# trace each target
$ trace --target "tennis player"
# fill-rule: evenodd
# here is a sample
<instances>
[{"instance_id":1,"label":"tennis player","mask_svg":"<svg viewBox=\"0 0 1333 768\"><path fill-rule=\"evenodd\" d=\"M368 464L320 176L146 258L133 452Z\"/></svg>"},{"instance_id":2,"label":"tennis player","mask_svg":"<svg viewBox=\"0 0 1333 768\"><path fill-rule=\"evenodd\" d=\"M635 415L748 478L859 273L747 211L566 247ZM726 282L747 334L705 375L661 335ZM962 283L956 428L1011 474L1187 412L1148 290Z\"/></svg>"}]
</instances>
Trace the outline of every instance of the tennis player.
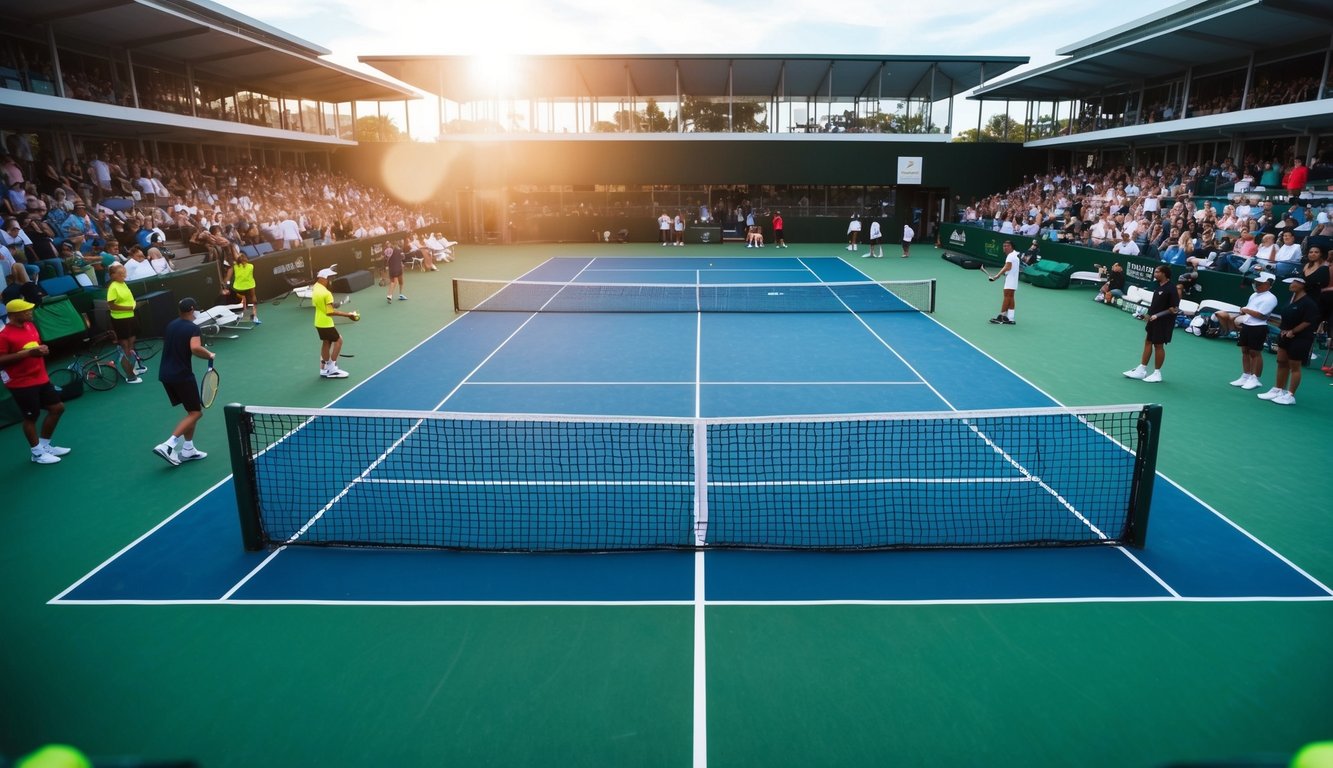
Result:
<instances>
[{"instance_id":1,"label":"tennis player","mask_svg":"<svg viewBox=\"0 0 1333 768\"><path fill-rule=\"evenodd\" d=\"M388 273L388 289L387 302L391 304L395 298L395 284L397 287L397 299L401 301L408 299L403 293L404 279L404 255L401 248L395 246L391 243L385 243L383 257Z\"/></svg>"},{"instance_id":2,"label":"tennis player","mask_svg":"<svg viewBox=\"0 0 1333 768\"><path fill-rule=\"evenodd\" d=\"M110 281L107 287L107 302L112 328L122 352L119 360L124 372L127 384L142 384L141 374L147 371L135 354L134 347L138 331L136 315L137 301L126 282L127 271L125 265L116 264L111 266L108 272Z\"/></svg>"},{"instance_id":3,"label":"tennis player","mask_svg":"<svg viewBox=\"0 0 1333 768\"><path fill-rule=\"evenodd\" d=\"M175 467L186 461L205 459L208 454L194 447L193 438L196 426L202 415L203 409L198 383L192 371L192 356L212 361L215 355L202 344L199 326L195 323L195 314L198 307L195 299L187 297L178 303L179 317L171 321L165 329L159 377L172 406L182 406L186 413L166 441L154 447L153 452Z\"/></svg>"},{"instance_id":4,"label":"tennis player","mask_svg":"<svg viewBox=\"0 0 1333 768\"><path fill-rule=\"evenodd\" d=\"M64 411L64 404L47 374L44 359L49 353L48 347L41 342L39 330L31 317L36 305L21 298L15 298L6 303L9 321L0 331L0 369L4 374L4 382L22 413L22 429L30 445L32 462L42 464L57 464L71 449L52 445L50 441L59 420ZM37 419L42 409L48 413L42 423L39 437Z\"/></svg>"},{"instance_id":5,"label":"tennis player","mask_svg":"<svg viewBox=\"0 0 1333 768\"><path fill-rule=\"evenodd\" d=\"M1165 345L1170 343L1175 325L1175 317L1179 312L1180 297L1177 288L1171 281L1171 271L1169 265L1161 264L1154 269L1154 278L1158 284L1147 312L1140 317L1146 324L1146 335L1139 366L1122 373L1128 378L1142 380L1149 383L1162 382L1161 370L1165 359ZM1151 358L1154 363L1154 370L1150 373L1146 368Z\"/></svg>"},{"instance_id":6,"label":"tennis player","mask_svg":"<svg viewBox=\"0 0 1333 768\"><path fill-rule=\"evenodd\" d=\"M1012 241L1006 240L1002 246L1005 258L1004 266L994 275L988 278L992 282L1004 275L1003 297L1000 313L989 321L993 324L1016 324L1015 317L1016 304L1015 299L1020 270L1019 256L1014 249Z\"/></svg>"},{"instance_id":7,"label":"tennis player","mask_svg":"<svg viewBox=\"0 0 1333 768\"><path fill-rule=\"evenodd\" d=\"M236 260L233 266L233 277L232 288L235 294L240 298L241 304L240 313L243 317L248 306L252 322L255 326L263 323L257 316L256 283L254 276L254 265L250 263L245 253L241 252L236 256Z\"/></svg>"},{"instance_id":8,"label":"tennis player","mask_svg":"<svg viewBox=\"0 0 1333 768\"><path fill-rule=\"evenodd\" d=\"M315 310L314 325L321 340L321 365L320 376L324 378L346 378L350 374L338 367L338 359L342 345L342 340L332 318L340 316L352 319L359 319L354 313L343 312L334 308L334 297L329 288L329 279L337 274L334 265L318 271L315 285L312 290L312 302Z\"/></svg>"}]
</instances>

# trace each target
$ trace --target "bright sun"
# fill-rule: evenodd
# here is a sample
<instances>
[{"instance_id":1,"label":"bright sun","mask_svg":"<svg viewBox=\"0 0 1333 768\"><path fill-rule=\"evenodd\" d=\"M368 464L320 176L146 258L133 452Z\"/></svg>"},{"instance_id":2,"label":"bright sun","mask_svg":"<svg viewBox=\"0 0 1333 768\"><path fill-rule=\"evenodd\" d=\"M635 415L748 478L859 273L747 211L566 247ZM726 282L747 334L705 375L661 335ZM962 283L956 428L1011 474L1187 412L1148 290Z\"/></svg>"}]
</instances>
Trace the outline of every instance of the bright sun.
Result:
<instances>
[{"instance_id":1,"label":"bright sun","mask_svg":"<svg viewBox=\"0 0 1333 768\"><path fill-rule=\"evenodd\" d=\"M473 86L480 91L490 94L503 95L512 92L518 84L518 63L515 57L509 55L493 54L480 54L472 57L470 65L470 76Z\"/></svg>"}]
</instances>

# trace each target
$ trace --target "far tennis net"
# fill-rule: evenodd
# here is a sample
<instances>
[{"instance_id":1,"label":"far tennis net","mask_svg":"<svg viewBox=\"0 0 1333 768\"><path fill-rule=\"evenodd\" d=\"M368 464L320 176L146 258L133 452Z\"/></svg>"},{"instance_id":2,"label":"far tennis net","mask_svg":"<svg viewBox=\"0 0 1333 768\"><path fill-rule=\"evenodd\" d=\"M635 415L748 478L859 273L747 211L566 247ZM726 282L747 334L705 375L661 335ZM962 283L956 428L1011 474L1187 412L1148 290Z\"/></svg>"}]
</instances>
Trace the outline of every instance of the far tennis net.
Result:
<instances>
[{"instance_id":1,"label":"far tennis net","mask_svg":"<svg viewBox=\"0 0 1333 768\"><path fill-rule=\"evenodd\" d=\"M805 312L934 312L936 280L761 284L654 284L506 281L455 279L453 283L455 311L540 312L699 312L711 313L762 312L784 313Z\"/></svg>"},{"instance_id":2,"label":"far tennis net","mask_svg":"<svg viewBox=\"0 0 1333 768\"><path fill-rule=\"evenodd\" d=\"M747 419L620 418L230 407L226 410L236 492L245 546L318 545L413 547L498 551L597 551L678 548L875 549L1144 544L1153 483L1160 405Z\"/></svg>"}]
</instances>

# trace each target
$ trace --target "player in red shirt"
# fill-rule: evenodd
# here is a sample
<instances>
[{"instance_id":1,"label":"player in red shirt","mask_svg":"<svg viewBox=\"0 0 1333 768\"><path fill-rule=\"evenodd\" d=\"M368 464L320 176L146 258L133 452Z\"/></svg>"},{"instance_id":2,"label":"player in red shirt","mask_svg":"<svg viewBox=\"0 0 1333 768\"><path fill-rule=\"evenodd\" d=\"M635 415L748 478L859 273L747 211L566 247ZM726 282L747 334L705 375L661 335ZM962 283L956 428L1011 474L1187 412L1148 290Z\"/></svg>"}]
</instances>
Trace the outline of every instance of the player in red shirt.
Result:
<instances>
[{"instance_id":1,"label":"player in red shirt","mask_svg":"<svg viewBox=\"0 0 1333 768\"><path fill-rule=\"evenodd\" d=\"M44 358L50 353L48 347L41 343L39 331L32 319L33 304L20 298L9 301L6 305L10 322L0 330L0 366L5 384L23 415L23 431L31 448L31 462L42 464L58 463L71 449L51 445L51 437L64 410L64 406L46 371ZM47 412L38 437L37 418L44 408Z\"/></svg>"}]
</instances>

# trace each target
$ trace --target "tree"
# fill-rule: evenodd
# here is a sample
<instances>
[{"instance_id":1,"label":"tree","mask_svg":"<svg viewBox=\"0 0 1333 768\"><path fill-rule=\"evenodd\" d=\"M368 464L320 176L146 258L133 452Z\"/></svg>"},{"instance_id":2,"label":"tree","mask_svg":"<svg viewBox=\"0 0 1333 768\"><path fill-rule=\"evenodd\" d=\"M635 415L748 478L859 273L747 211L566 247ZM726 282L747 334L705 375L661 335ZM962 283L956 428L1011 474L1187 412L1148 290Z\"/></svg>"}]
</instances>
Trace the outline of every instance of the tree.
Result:
<instances>
[{"instance_id":1,"label":"tree","mask_svg":"<svg viewBox=\"0 0 1333 768\"><path fill-rule=\"evenodd\" d=\"M729 108L727 102L717 103L704 99L686 96L680 108L680 114L688 129L698 132L763 132L767 130L767 123L760 122L758 117L766 111L766 107L762 102L737 100L730 105L731 124L728 120Z\"/></svg>"},{"instance_id":2,"label":"tree","mask_svg":"<svg viewBox=\"0 0 1333 768\"><path fill-rule=\"evenodd\" d=\"M402 141L407 140L407 136L398 128L391 118L380 115L360 116L355 122L354 137L357 142Z\"/></svg>"},{"instance_id":3,"label":"tree","mask_svg":"<svg viewBox=\"0 0 1333 768\"><path fill-rule=\"evenodd\" d=\"M888 114L877 112L858 119L855 124L864 130L871 132L890 133L940 133L939 127L932 122L928 121L924 112L919 110L915 113L908 115L905 110L905 105L900 102L897 106L897 110L892 114Z\"/></svg>"},{"instance_id":4,"label":"tree","mask_svg":"<svg viewBox=\"0 0 1333 768\"><path fill-rule=\"evenodd\" d=\"M1024 141L1025 132L1023 124L1004 114L999 114L991 117L984 125L979 136L975 128L962 131L955 141L962 142L1005 142L1020 143Z\"/></svg>"}]
</instances>

